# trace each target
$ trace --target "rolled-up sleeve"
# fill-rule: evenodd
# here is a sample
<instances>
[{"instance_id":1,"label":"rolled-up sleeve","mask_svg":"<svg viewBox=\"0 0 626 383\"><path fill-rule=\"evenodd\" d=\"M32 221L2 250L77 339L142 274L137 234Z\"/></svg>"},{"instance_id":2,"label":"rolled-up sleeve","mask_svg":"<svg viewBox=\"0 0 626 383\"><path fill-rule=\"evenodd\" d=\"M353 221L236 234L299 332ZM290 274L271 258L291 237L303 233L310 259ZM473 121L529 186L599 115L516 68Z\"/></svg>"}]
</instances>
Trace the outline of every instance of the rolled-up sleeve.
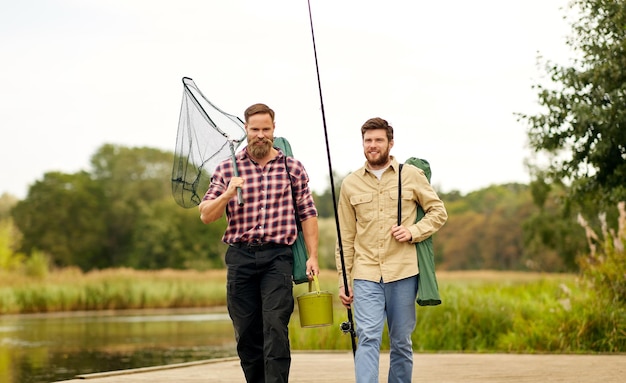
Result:
<instances>
[{"instance_id":1,"label":"rolled-up sleeve","mask_svg":"<svg viewBox=\"0 0 626 383\"><path fill-rule=\"evenodd\" d=\"M434 234L444 225L447 220L448 215L443 202L439 197L428 181L422 170L418 169L418 172L411 172L410 177L416 177L413 184L418 186L414 189L415 196L419 205L425 213L424 217L414 224L408 227L412 235L412 242L414 243L423 241Z\"/></svg>"},{"instance_id":2,"label":"rolled-up sleeve","mask_svg":"<svg viewBox=\"0 0 626 383\"><path fill-rule=\"evenodd\" d=\"M309 177L302 163L299 161L292 158L288 158L293 160L295 164L290 165L291 173L294 178L293 186L295 190L296 198L296 202L298 209L298 213L301 221L304 221L310 218L317 217L318 213L314 201L311 191L308 184L309 182Z\"/></svg>"}]
</instances>

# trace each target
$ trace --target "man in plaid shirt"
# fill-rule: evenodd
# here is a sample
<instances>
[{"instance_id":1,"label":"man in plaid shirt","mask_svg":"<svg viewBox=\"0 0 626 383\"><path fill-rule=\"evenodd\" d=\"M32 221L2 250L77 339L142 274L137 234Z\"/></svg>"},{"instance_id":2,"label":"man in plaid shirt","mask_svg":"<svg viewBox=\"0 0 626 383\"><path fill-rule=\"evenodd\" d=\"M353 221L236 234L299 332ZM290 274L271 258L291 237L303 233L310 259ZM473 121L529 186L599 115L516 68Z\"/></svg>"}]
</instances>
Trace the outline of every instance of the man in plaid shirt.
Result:
<instances>
[{"instance_id":1,"label":"man in plaid shirt","mask_svg":"<svg viewBox=\"0 0 626 383\"><path fill-rule=\"evenodd\" d=\"M228 310L234 326L238 353L247 382L287 382L291 360L288 333L288 324L294 308L292 273L293 254L290 247L296 240L297 232L291 189L293 187L304 237L309 257L305 267L310 279L319 273L317 212L308 184L309 178L301 162L285 155L280 149L273 147L274 131L274 111L264 104L255 104L246 109L244 116L248 145L235 156L240 176L236 178L231 159L225 160L217 166L212 176L210 186L199 206L201 221L206 224L216 221L226 212L228 224L222 240L229 245L225 258L227 269L227 300ZM242 189L244 205L240 207L237 200L237 187Z\"/></svg>"}]
</instances>

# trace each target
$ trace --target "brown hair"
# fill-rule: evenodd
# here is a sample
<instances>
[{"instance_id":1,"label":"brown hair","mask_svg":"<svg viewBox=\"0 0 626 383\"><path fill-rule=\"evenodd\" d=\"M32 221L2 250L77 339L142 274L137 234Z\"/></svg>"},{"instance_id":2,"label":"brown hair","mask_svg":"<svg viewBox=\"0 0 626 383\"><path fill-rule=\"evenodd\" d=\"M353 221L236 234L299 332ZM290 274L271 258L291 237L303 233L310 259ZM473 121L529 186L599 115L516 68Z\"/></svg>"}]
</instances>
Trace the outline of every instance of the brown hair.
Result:
<instances>
[{"instance_id":1,"label":"brown hair","mask_svg":"<svg viewBox=\"0 0 626 383\"><path fill-rule=\"evenodd\" d=\"M388 141L393 141L393 127L389 125L387 121L379 117L375 117L370 119L365 122L361 128L362 137L364 137L365 132L369 130L380 129L384 129L387 134Z\"/></svg>"},{"instance_id":2,"label":"brown hair","mask_svg":"<svg viewBox=\"0 0 626 383\"><path fill-rule=\"evenodd\" d=\"M257 103L257 104L252 105L245 110L244 114L245 122L247 123L249 118L253 115L258 114L269 114L273 122L275 114L273 110L266 105L261 103Z\"/></svg>"}]
</instances>

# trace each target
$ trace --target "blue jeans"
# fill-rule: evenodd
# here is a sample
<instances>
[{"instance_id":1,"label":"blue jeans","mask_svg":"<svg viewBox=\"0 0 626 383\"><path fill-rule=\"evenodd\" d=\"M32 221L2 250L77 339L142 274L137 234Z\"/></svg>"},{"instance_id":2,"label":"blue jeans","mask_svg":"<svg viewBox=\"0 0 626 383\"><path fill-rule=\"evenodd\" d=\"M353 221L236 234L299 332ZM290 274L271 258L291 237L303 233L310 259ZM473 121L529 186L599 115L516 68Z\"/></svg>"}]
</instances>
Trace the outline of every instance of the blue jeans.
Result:
<instances>
[{"instance_id":1,"label":"blue jeans","mask_svg":"<svg viewBox=\"0 0 626 383\"><path fill-rule=\"evenodd\" d=\"M416 306L415 302L417 294L418 275L389 283L354 280L353 284L355 324L358 341L358 345L355 356L356 383L373 383L378 382L380 349L385 320L386 318L389 331L390 345L390 367L388 375L388 383L411 382L413 366L413 353L411 336L416 324Z\"/></svg>"}]
</instances>

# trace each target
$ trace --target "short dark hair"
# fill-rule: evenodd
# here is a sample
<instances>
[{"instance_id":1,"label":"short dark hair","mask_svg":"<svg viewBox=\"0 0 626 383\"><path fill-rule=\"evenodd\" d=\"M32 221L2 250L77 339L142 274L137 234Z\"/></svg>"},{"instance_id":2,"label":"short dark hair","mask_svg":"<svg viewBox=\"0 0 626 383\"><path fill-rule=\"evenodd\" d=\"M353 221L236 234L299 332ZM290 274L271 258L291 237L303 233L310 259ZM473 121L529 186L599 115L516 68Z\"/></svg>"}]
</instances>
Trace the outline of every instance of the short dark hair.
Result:
<instances>
[{"instance_id":1,"label":"short dark hair","mask_svg":"<svg viewBox=\"0 0 626 383\"><path fill-rule=\"evenodd\" d=\"M370 119L365 122L361 128L362 137L364 137L365 132L369 130L380 129L385 129L387 137L389 141L393 141L393 127L389 125L387 121L379 117L375 117Z\"/></svg>"},{"instance_id":2,"label":"short dark hair","mask_svg":"<svg viewBox=\"0 0 626 383\"><path fill-rule=\"evenodd\" d=\"M274 120L275 114L273 110L266 105L261 103L257 103L257 104L252 105L245 110L244 114L245 122L247 123L249 118L253 115L258 114L269 114L273 122Z\"/></svg>"}]
</instances>

